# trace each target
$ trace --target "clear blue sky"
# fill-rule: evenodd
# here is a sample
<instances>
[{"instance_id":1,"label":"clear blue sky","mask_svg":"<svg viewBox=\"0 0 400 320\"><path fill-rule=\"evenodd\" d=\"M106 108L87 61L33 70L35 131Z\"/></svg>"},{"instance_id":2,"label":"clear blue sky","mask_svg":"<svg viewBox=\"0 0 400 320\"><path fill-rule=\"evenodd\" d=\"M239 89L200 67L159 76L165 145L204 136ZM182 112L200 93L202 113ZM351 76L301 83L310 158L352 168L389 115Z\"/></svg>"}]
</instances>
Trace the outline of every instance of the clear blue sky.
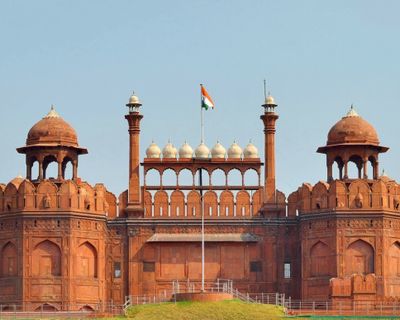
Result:
<instances>
[{"instance_id":1,"label":"clear blue sky","mask_svg":"<svg viewBox=\"0 0 400 320\"><path fill-rule=\"evenodd\" d=\"M346 113L353 102L358 112L378 130L382 144L392 148L379 162L391 177L398 179L400 175L400 147L398 138L400 78L400 2L396 1L172 1L34 1L1 0L0 5L0 146L1 153L0 181L5 183L20 173L25 174L25 157L16 153L15 148L24 145L27 132L33 124L48 112L51 104L55 104L59 113L78 131L80 144L89 148L89 155L81 157L79 175L90 183L104 182L111 191L118 194L128 186L128 139L125 104L133 88L143 101L143 114L141 144L142 154L153 138L162 148L169 138L178 147L186 140L194 147L199 143L199 83L204 83L215 101L217 109L206 113L206 142L210 147L219 139L227 148L235 138L243 146L251 139L261 150L263 142L262 124L259 117L263 100L262 79L267 79L269 89L279 104L278 111L280 115L277 131L277 186L288 194L306 181L314 183L326 178L325 157L314 152L318 146L325 145L328 129Z\"/></svg>"}]
</instances>

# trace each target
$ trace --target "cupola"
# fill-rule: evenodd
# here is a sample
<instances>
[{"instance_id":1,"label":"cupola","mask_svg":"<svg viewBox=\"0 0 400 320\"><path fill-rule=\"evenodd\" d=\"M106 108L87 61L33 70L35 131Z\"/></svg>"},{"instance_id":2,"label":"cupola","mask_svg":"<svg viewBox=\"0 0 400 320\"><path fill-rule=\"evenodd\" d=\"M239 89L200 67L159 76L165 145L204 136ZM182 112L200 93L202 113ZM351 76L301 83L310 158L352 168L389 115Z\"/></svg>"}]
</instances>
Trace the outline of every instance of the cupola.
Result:
<instances>
[{"instance_id":1,"label":"cupola","mask_svg":"<svg viewBox=\"0 0 400 320\"><path fill-rule=\"evenodd\" d=\"M244 158L259 158L258 151L258 150L255 146L255 145L250 142L249 143L246 147L243 152Z\"/></svg>"},{"instance_id":2,"label":"cupola","mask_svg":"<svg viewBox=\"0 0 400 320\"><path fill-rule=\"evenodd\" d=\"M179 158L185 159L194 157L193 156L193 150L191 146L190 146L186 141L181 147L179 150Z\"/></svg>"},{"instance_id":3,"label":"cupola","mask_svg":"<svg viewBox=\"0 0 400 320\"><path fill-rule=\"evenodd\" d=\"M228 150L228 158L241 158L242 154L242 149L234 140L234 142L230 147Z\"/></svg>"},{"instance_id":4,"label":"cupola","mask_svg":"<svg viewBox=\"0 0 400 320\"><path fill-rule=\"evenodd\" d=\"M217 142L213 148L212 147L211 154L212 158L225 158L226 156L226 150L223 146L223 145L218 142Z\"/></svg>"},{"instance_id":5,"label":"cupola","mask_svg":"<svg viewBox=\"0 0 400 320\"><path fill-rule=\"evenodd\" d=\"M158 145L153 142L152 142L146 150L146 157L149 158L160 158L161 152L161 150Z\"/></svg>"},{"instance_id":6,"label":"cupola","mask_svg":"<svg viewBox=\"0 0 400 320\"><path fill-rule=\"evenodd\" d=\"M209 158L209 154L210 152L208 147L202 142L196 149L195 152L195 157L198 158Z\"/></svg>"},{"instance_id":7,"label":"cupola","mask_svg":"<svg viewBox=\"0 0 400 320\"><path fill-rule=\"evenodd\" d=\"M173 145L171 142L168 142L166 146L163 148L162 152L163 158L176 158L177 154L177 150Z\"/></svg>"}]
</instances>

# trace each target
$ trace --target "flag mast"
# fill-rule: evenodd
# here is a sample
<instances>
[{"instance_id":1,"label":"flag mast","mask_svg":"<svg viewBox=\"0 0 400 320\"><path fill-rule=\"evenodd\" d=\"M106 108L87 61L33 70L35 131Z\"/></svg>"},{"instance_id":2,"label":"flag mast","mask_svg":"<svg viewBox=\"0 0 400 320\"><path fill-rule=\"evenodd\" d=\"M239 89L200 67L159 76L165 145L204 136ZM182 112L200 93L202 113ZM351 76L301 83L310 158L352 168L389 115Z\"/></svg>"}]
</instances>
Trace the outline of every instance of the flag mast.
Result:
<instances>
[{"instance_id":1,"label":"flag mast","mask_svg":"<svg viewBox=\"0 0 400 320\"><path fill-rule=\"evenodd\" d=\"M202 170L200 167L199 174L199 183L200 187L201 203L201 277L202 275L201 284L201 292L205 291L204 285L205 279L205 244L204 223L204 203L202 185ZM202 88L203 84L200 84L201 90L200 89L201 103L201 143L204 143L204 114Z\"/></svg>"}]
</instances>

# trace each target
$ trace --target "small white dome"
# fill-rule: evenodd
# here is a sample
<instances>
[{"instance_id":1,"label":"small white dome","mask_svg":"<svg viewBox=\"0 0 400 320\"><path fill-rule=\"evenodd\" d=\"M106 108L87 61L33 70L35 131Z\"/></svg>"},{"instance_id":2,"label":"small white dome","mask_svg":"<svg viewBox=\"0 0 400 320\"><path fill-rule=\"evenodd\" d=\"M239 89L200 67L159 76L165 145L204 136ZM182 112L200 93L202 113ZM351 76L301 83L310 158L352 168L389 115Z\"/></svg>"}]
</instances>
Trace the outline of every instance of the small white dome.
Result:
<instances>
[{"instance_id":1,"label":"small white dome","mask_svg":"<svg viewBox=\"0 0 400 320\"><path fill-rule=\"evenodd\" d=\"M250 142L246 147L244 150L243 155L244 153L244 158L259 158L258 151L258 149Z\"/></svg>"},{"instance_id":2,"label":"small white dome","mask_svg":"<svg viewBox=\"0 0 400 320\"><path fill-rule=\"evenodd\" d=\"M228 150L228 158L241 158L242 152L242 150L240 146L235 142L230 146L230 148Z\"/></svg>"},{"instance_id":3,"label":"small white dome","mask_svg":"<svg viewBox=\"0 0 400 320\"><path fill-rule=\"evenodd\" d=\"M168 142L166 146L163 148L162 152L163 158L176 158L177 153L177 149L171 144L173 143Z\"/></svg>"},{"instance_id":4,"label":"small white dome","mask_svg":"<svg viewBox=\"0 0 400 320\"><path fill-rule=\"evenodd\" d=\"M161 153L161 149L158 146L158 145L153 142L152 142L146 150L146 157L149 158L160 158Z\"/></svg>"},{"instance_id":5,"label":"small white dome","mask_svg":"<svg viewBox=\"0 0 400 320\"><path fill-rule=\"evenodd\" d=\"M181 146L181 148L179 150L179 157L182 158L192 158L193 154L193 150L191 146L186 142Z\"/></svg>"},{"instance_id":6,"label":"small white dome","mask_svg":"<svg viewBox=\"0 0 400 320\"><path fill-rule=\"evenodd\" d=\"M212 158L225 158L226 154L226 150L223 146L223 145L218 142L217 142L213 148L212 148L211 152Z\"/></svg>"},{"instance_id":7,"label":"small white dome","mask_svg":"<svg viewBox=\"0 0 400 320\"><path fill-rule=\"evenodd\" d=\"M275 101L273 97L274 96L268 95L265 100L265 104L268 105L276 105Z\"/></svg>"},{"instance_id":8,"label":"small white dome","mask_svg":"<svg viewBox=\"0 0 400 320\"><path fill-rule=\"evenodd\" d=\"M202 143L196 148L195 153L195 157L198 158L208 158L210 152L208 147L203 143Z\"/></svg>"}]
</instances>

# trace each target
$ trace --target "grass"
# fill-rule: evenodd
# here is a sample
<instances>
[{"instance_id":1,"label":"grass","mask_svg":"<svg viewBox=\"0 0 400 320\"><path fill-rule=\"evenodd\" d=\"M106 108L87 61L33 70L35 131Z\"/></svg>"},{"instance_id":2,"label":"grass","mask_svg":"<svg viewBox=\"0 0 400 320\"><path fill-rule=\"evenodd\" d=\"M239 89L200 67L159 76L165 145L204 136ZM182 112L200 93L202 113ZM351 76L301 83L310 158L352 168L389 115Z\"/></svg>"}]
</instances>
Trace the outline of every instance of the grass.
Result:
<instances>
[{"instance_id":1,"label":"grass","mask_svg":"<svg viewBox=\"0 0 400 320\"><path fill-rule=\"evenodd\" d=\"M227 320L257 320L276 319L284 316L283 308L278 306L261 304L253 304L247 303L237 300L227 300L219 302L187 302L167 303L147 305L143 305L131 307L127 310L127 318L138 320Z\"/></svg>"}]
</instances>

